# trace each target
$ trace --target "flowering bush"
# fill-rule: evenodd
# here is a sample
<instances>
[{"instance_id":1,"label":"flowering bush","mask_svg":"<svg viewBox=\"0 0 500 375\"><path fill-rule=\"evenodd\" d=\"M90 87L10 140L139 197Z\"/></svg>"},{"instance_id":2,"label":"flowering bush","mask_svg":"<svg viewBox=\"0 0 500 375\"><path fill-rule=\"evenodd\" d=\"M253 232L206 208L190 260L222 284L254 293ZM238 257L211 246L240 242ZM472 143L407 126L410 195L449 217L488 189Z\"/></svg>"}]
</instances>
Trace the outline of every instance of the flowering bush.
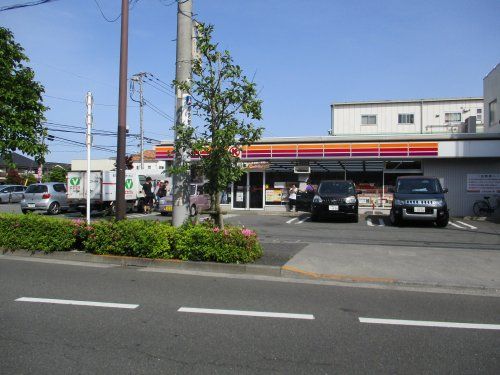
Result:
<instances>
[{"instance_id":1,"label":"flowering bush","mask_svg":"<svg viewBox=\"0 0 500 375\"><path fill-rule=\"evenodd\" d=\"M255 232L248 229L230 226L223 230L208 223L175 228L164 222L136 220L112 221L97 221L88 226L84 220L59 219L35 214L29 215L0 214L0 248L11 250L22 249L32 251L41 250L46 252L76 249L97 254L107 254L154 258L175 258L185 260L222 262L227 263L242 263L251 262L262 256L262 250Z\"/></svg>"}]
</instances>

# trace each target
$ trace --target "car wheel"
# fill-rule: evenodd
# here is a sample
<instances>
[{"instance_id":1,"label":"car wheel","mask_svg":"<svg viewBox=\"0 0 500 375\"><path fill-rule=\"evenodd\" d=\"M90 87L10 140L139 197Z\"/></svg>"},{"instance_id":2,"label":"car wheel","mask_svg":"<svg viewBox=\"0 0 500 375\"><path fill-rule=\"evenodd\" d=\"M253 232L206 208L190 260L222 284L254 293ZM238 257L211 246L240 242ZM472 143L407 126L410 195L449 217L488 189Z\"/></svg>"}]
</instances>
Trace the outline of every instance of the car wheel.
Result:
<instances>
[{"instance_id":1,"label":"car wheel","mask_svg":"<svg viewBox=\"0 0 500 375\"><path fill-rule=\"evenodd\" d=\"M310 221L317 222L319 221L319 216L316 214L311 214L310 219L312 220Z\"/></svg>"},{"instance_id":2,"label":"car wheel","mask_svg":"<svg viewBox=\"0 0 500 375\"><path fill-rule=\"evenodd\" d=\"M357 223L359 222L359 215L355 215L352 220L352 222Z\"/></svg>"},{"instance_id":3,"label":"car wheel","mask_svg":"<svg viewBox=\"0 0 500 375\"><path fill-rule=\"evenodd\" d=\"M196 216L198 212L197 209L196 205L193 204L190 208L190 215L192 216Z\"/></svg>"},{"instance_id":4,"label":"car wheel","mask_svg":"<svg viewBox=\"0 0 500 375\"><path fill-rule=\"evenodd\" d=\"M436 226L442 228L447 226L449 222L449 217L447 214L445 217L436 221Z\"/></svg>"},{"instance_id":5,"label":"car wheel","mask_svg":"<svg viewBox=\"0 0 500 375\"><path fill-rule=\"evenodd\" d=\"M54 202L52 203L51 203L48 209L48 213L51 215L56 215L60 213L60 204L58 202Z\"/></svg>"},{"instance_id":6,"label":"car wheel","mask_svg":"<svg viewBox=\"0 0 500 375\"><path fill-rule=\"evenodd\" d=\"M391 225L396 226L400 226L401 224L401 219L394 214L393 210L391 210L390 213L390 219Z\"/></svg>"},{"instance_id":7,"label":"car wheel","mask_svg":"<svg viewBox=\"0 0 500 375\"><path fill-rule=\"evenodd\" d=\"M23 209L22 210L23 215L24 214L28 214L29 212L29 210Z\"/></svg>"}]
</instances>

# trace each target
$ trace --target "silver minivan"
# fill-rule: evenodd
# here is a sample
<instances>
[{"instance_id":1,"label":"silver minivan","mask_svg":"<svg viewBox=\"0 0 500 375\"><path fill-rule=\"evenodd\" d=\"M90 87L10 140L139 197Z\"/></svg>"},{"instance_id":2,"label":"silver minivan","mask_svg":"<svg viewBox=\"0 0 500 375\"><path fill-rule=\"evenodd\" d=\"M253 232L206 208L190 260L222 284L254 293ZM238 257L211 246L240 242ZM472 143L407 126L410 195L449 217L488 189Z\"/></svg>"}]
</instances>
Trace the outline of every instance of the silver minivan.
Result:
<instances>
[{"instance_id":1,"label":"silver minivan","mask_svg":"<svg viewBox=\"0 0 500 375\"><path fill-rule=\"evenodd\" d=\"M11 203L20 202L23 198L23 194L26 188L25 186L19 185L0 185L0 203Z\"/></svg>"},{"instance_id":2,"label":"silver minivan","mask_svg":"<svg viewBox=\"0 0 500 375\"><path fill-rule=\"evenodd\" d=\"M62 211L67 211L69 208L66 192L67 192L65 184L60 182L51 182L47 183L43 183L33 184L29 186L24 193L24 198L21 202L21 209L23 213L26 213L36 211L44 211L50 214L54 215L58 214Z\"/></svg>"}]
</instances>

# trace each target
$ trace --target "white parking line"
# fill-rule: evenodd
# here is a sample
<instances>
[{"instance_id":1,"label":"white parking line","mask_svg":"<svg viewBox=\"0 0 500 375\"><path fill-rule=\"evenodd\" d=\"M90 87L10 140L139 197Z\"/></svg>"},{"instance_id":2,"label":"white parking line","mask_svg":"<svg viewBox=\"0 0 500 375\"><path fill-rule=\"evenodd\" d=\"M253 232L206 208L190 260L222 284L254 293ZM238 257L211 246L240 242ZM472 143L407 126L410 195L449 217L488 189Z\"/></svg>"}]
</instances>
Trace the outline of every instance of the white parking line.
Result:
<instances>
[{"instance_id":1,"label":"white parking line","mask_svg":"<svg viewBox=\"0 0 500 375\"><path fill-rule=\"evenodd\" d=\"M368 226L374 226L373 222L372 222L371 218L368 218L366 221Z\"/></svg>"},{"instance_id":2,"label":"white parking line","mask_svg":"<svg viewBox=\"0 0 500 375\"><path fill-rule=\"evenodd\" d=\"M471 229L476 229L478 228L474 226L461 221L459 221L457 220L456 222L466 226L470 228Z\"/></svg>"},{"instance_id":3,"label":"white parking line","mask_svg":"<svg viewBox=\"0 0 500 375\"><path fill-rule=\"evenodd\" d=\"M310 221L310 219L311 218L307 217L303 219L298 221L296 224L301 224L307 221Z\"/></svg>"},{"instance_id":4,"label":"white parking line","mask_svg":"<svg viewBox=\"0 0 500 375\"><path fill-rule=\"evenodd\" d=\"M56 299L36 298L26 297L22 297L15 300L15 301L20 302L48 303L51 304L75 305L82 306L107 307L111 308L134 309L140 305L134 304L108 303L102 302L84 301L70 300Z\"/></svg>"},{"instance_id":5,"label":"white parking line","mask_svg":"<svg viewBox=\"0 0 500 375\"><path fill-rule=\"evenodd\" d=\"M449 220L449 225L451 225L457 228L462 229L466 229L466 228L456 224L450 221Z\"/></svg>"},{"instance_id":6,"label":"white parking line","mask_svg":"<svg viewBox=\"0 0 500 375\"><path fill-rule=\"evenodd\" d=\"M247 316L260 317L285 318L292 319L296 319L315 320L314 315L308 314L281 313L271 312L248 311L240 310L230 310L214 309L196 308L182 307L178 309L178 312L185 312L206 314L225 315Z\"/></svg>"},{"instance_id":7,"label":"white parking line","mask_svg":"<svg viewBox=\"0 0 500 375\"><path fill-rule=\"evenodd\" d=\"M385 223L383 219L381 218L379 218L378 221L380 226L385 226Z\"/></svg>"},{"instance_id":8,"label":"white parking line","mask_svg":"<svg viewBox=\"0 0 500 375\"><path fill-rule=\"evenodd\" d=\"M487 324L465 323L450 322L430 321L401 320L392 319L388 319L368 318L359 317L359 321L362 323L379 324L393 325L414 326L429 327L452 328L471 329L494 330L500 330L500 324Z\"/></svg>"},{"instance_id":9,"label":"white parking line","mask_svg":"<svg viewBox=\"0 0 500 375\"><path fill-rule=\"evenodd\" d=\"M297 218L293 218L291 219L287 221L286 220L286 224L290 224L294 221L299 219Z\"/></svg>"}]
</instances>

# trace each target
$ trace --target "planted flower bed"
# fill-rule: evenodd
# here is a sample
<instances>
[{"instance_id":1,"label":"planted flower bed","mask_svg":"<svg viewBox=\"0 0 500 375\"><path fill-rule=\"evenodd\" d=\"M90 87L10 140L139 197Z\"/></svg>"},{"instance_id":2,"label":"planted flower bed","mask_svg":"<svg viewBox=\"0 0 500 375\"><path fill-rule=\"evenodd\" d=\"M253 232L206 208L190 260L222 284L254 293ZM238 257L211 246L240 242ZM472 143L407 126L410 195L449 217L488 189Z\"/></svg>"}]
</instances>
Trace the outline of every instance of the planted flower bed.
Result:
<instances>
[{"instance_id":1,"label":"planted flower bed","mask_svg":"<svg viewBox=\"0 0 500 375\"><path fill-rule=\"evenodd\" d=\"M262 256L262 250L255 232L245 228L229 226L222 230L210 224L188 225L176 228L165 222L136 220L112 221L97 221L88 226L84 221L55 218L37 215L0 214L0 248L7 250L20 250L53 252L58 251L80 250L95 254L104 254L133 256L137 257L221 262L226 263L244 263L251 262Z\"/></svg>"}]
</instances>

